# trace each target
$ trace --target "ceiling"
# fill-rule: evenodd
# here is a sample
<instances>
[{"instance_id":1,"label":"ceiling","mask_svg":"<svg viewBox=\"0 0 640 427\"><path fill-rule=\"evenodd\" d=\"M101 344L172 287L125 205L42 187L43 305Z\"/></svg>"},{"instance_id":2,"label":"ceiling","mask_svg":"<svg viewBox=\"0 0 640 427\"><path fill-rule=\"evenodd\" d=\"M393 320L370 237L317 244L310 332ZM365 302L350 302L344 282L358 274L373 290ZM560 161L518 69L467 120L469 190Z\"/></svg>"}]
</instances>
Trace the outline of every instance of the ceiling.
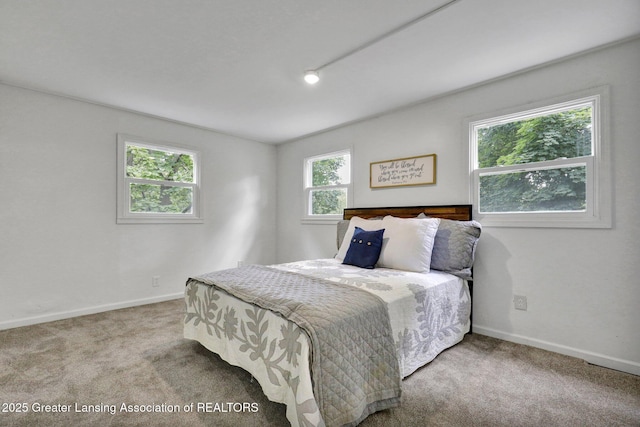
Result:
<instances>
[{"instance_id":1,"label":"ceiling","mask_svg":"<svg viewBox=\"0 0 640 427\"><path fill-rule=\"evenodd\" d=\"M447 4L449 0L81 0L0 0L0 82L122 108L211 129L228 134L267 143L281 143L376 115L607 44L640 36L640 0L458 0L434 14L320 70L321 82L311 87L302 80L303 71L323 66L430 11Z\"/></svg>"}]
</instances>

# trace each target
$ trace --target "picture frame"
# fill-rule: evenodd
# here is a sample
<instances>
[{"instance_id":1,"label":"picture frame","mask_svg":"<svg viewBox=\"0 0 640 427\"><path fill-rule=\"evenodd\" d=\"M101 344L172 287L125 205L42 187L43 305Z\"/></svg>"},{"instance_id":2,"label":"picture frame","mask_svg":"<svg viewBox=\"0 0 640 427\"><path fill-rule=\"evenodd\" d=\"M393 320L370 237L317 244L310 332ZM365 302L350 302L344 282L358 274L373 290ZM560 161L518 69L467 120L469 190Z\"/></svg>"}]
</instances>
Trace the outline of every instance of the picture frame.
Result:
<instances>
[{"instance_id":1,"label":"picture frame","mask_svg":"<svg viewBox=\"0 0 640 427\"><path fill-rule=\"evenodd\" d=\"M370 163L370 189L381 188L408 186L431 185L436 183L436 166L437 154L427 154L418 156L394 159Z\"/></svg>"}]
</instances>

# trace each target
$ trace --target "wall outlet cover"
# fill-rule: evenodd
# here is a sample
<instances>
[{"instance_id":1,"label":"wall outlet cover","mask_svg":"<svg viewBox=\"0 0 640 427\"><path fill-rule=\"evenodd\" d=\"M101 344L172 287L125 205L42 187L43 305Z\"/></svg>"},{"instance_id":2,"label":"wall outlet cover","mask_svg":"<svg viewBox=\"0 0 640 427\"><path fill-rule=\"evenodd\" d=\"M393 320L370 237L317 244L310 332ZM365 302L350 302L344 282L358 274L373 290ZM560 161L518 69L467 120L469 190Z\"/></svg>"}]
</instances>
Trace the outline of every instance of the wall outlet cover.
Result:
<instances>
[{"instance_id":1,"label":"wall outlet cover","mask_svg":"<svg viewBox=\"0 0 640 427\"><path fill-rule=\"evenodd\" d=\"M526 296L516 295L515 294L513 300L514 304L514 308L518 310L527 310L527 300Z\"/></svg>"}]
</instances>

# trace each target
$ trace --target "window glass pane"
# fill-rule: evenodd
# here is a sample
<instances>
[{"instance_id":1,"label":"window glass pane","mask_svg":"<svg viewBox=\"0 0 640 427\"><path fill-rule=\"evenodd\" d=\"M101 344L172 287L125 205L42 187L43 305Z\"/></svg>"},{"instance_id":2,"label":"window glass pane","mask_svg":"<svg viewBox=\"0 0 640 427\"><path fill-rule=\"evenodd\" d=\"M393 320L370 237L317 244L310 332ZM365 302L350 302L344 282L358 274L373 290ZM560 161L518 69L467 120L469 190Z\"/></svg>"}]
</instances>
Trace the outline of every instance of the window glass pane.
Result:
<instances>
[{"instance_id":1,"label":"window glass pane","mask_svg":"<svg viewBox=\"0 0 640 427\"><path fill-rule=\"evenodd\" d=\"M547 211L584 211L586 207L586 165L578 165L571 167L524 171L509 173L480 175L480 199L479 208L480 212L524 212Z\"/></svg>"},{"instance_id":2,"label":"window glass pane","mask_svg":"<svg viewBox=\"0 0 640 427\"><path fill-rule=\"evenodd\" d=\"M194 160L192 155L153 149L127 144L126 173L127 177L178 182L194 183Z\"/></svg>"},{"instance_id":3,"label":"window glass pane","mask_svg":"<svg viewBox=\"0 0 640 427\"><path fill-rule=\"evenodd\" d=\"M135 213L142 213L140 212L153 213L191 214L193 206L193 190L189 187L178 187L150 184L144 184L130 183L130 212Z\"/></svg>"},{"instance_id":4,"label":"window glass pane","mask_svg":"<svg viewBox=\"0 0 640 427\"><path fill-rule=\"evenodd\" d=\"M350 181L350 169L349 154L335 157L312 161L311 174L312 172L312 187L329 185L348 184Z\"/></svg>"},{"instance_id":5,"label":"window glass pane","mask_svg":"<svg viewBox=\"0 0 640 427\"><path fill-rule=\"evenodd\" d=\"M484 126L476 129L478 157L478 167L483 168L504 165L522 164L566 158L572 158L592 155L592 108L591 104L539 116L510 122Z\"/></svg>"},{"instance_id":6,"label":"window glass pane","mask_svg":"<svg viewBox=\"0 0 640 427\"><path fill-rule=\"evenodd\" d=\"M347 189L343 188L339 189L319 190L311 190L311 210L313 215L317 215L342 214L344 209L347 207Z\"/></svg>"}]
</instances>

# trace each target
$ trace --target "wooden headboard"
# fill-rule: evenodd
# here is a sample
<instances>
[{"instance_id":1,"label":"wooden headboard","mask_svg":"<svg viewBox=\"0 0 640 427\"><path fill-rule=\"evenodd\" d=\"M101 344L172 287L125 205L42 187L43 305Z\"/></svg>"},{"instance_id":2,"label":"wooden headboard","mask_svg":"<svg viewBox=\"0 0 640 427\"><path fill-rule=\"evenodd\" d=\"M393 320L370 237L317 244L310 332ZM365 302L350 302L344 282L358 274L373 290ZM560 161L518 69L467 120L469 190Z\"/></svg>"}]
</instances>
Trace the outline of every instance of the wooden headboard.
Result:
<instances>
[{"instance_id":1,"label":"wooden headboard","mask_svg":"<svg viewBox=\"0 0 640 427\"><path fill-rule=\"evenodd\" d=\"M378 217L388 215L405 218L413 218L422 213L430 217L432 217L464 221L472 219L472 205L442 205L438 206L415 206L411 207L365 208L345 208L343 214L343 219L348 220L355 216L366 218Z\"/></svg>"}]
</instances>

